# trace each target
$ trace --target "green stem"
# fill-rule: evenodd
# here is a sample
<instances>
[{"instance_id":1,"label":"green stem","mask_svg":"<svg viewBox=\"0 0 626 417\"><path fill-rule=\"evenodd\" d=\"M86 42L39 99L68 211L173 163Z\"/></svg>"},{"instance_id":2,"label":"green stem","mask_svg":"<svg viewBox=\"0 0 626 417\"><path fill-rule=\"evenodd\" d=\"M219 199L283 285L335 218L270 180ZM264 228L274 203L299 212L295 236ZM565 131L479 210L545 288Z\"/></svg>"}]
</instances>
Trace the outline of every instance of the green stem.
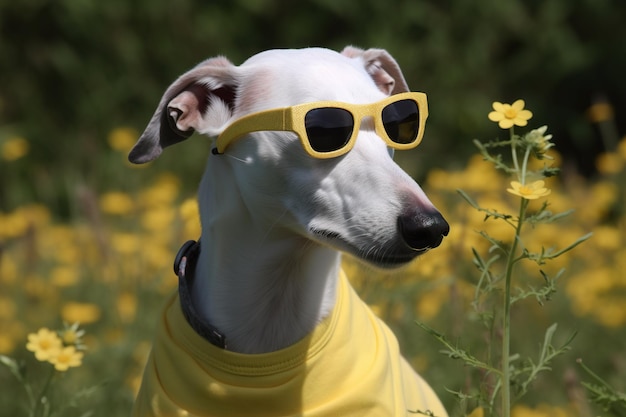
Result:
<instances>
[{"instance_id":1,"label":"green stem","mask_svg":"<svg viewBox=\"0 0 626 417\"><path fill-rule=\"evenodd\" d=\"M29 404L30 404L31 410L33 410L36 404L36 400L32 389L30 385L25 380L23 383L24 388L26 392Z\"/></svg>"},{"instance_id":2,"label":"green stem","mask_svg":"<svg viewBox=\"0 0 626 417\"><path fill-rule=\"evenodd\" d=\"M39 414L40 406L43 402L49 388L52 380L55 374L55 369L53 366L46 381L34 405L34 408L29 416L33 417L37 417Z\"/></svg>"},{"instance_id":3,"label":"green stem","mask_svg":"<svg viewBox=\"0 0 626 417\"><path fill-rule=\"evenodd\" d=\"M520 171L518 162L516 146L516 142L514 139L514 127L509 128L510 136L510 143L512 155L512 159L514 166L516 172L518 176L518 180L523 184L524 182L523 177L521 178L519 177L520 175Z\"/></svg>"},{"instance_id":4,"label":"green stem","mask_svg":"<svg viewBox=\"0 0 626 417\"><path fill-rule=\"evenodd\" d=\"M527 167L528 161L530 154L531 149L530 146L526 148L526 150L523 161L522 168L521 177L521 181L520 181L524 186L527 173Z\"/></svg>"},{"instance_id":5,"label":"green stem","mask_svg":"<svg viewBox=\"0 0 626 417\"><path fill-rule=\"evenodd\" d=\"M510 369L510 320L511 298L511 285L514 263L515 265L515 255L523 224L528 200L521 198L519 216L514 238L507 259L505 281L503 324L502 361L502 417L510 417L511 398L510 385L511 376Z\"/></svg>"},{"instance_id":6,"label":"green stem","mask_svg":"<svg viewBox=\"0 0 626 417\"><path fill-rule=\"evenodd\" d=\"M599 376L583 363L582 359L577 359L577 363L593 378L599 383L603 386L609 388L613 390L608 383Z\"/></svg>"}]
</instances>

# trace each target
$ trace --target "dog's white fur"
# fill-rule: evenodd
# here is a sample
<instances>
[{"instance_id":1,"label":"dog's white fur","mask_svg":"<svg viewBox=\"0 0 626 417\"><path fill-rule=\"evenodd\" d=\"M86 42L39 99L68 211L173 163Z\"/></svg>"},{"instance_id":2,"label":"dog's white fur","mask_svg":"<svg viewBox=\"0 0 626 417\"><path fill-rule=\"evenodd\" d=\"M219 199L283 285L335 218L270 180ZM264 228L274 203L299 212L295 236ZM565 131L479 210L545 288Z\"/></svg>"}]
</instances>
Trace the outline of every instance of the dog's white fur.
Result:
<instances>
[{"instance_id":1,"label":"dog's white fur","mask_svg":"<svg viewBox=\"0 0 626 417\"><path fill-rule=\"evenodd\" d=\"M333 309L341 251L379 266L395 266L404 264L431 247L437 246L447 231L447 225L415 181L394 162L384 142L374 133L372 120L362 122L355 148L342 157L326 160L314 159L306 154L295 134L288 132L258 132L232 143L223 155L210 155L199 191L199 203L202 226L202 247L191 297L195 307L206 320L226 335L229 350L244 353L270 352L289 346L306 336ZM352 103L374 103L390 94L409 90L394 59L384 50L362 50L348 46L341 54L324 49L272 50L255 55L240 66L235 66L222 57L207 60L179 78L166 92L150 124L129 156L132 162L142 163L156 158L163 148L184 139L194 131L213 137L219 134L230 123L243 115L262 110L321 100L333 100ZM435 228L433 235L421 248L406 244L399 222L400 215L412 229Z\"/></svg>"}]
</instances>

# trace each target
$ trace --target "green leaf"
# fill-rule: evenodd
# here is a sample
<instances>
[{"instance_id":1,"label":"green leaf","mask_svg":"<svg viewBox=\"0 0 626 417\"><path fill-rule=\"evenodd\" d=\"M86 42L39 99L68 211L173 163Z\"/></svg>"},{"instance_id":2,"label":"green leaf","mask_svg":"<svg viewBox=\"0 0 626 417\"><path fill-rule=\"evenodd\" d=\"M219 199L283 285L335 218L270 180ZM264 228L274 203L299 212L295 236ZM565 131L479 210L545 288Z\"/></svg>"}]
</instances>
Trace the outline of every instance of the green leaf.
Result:
<instances>
[{"instance_id":1,"label":"green leaf","mask_svg":"<svg viewBox=\"0 0 626 417\"><path fill-rule=\"evenodd\" d=\"M555 252L554 253L553 248L544 249L546 248L542 247L541 253L535 253L525 252L525 256L535 262L539 265L545 264L545 261L557 258L563 254L570 251L585 241L592 237L593 233L589 233L577 239L576 241L564 248Z\"/></svg>"},{"instance_id":2,"label":"green leaf","mask_svg":"<svg viewBox=\"0 0 626 417\"><path fill-rule=\"evenodd\" d=\"M463 199L464 199L473 207L478 210L480 210L481 209L477 202L474 200L466 193L462 190L461 189L457 189L457 193L459 193Z\"/></svg>"},{"instance_id":3,"label":"green leaf","mask_svg":"<svg viewBox=\"0 0 626 417\"><path fill-rule=\"evenodd\" d=\"M0 355L0 364L4 365L8 368L12 375L13 375L21 382L23 382L25 377L23 367L14 359L10 357L4 355Z\"/></svg>"},{"instance_id":4,"label":"green leaf","mask_svg":"<svg viewBox=\"0 0 626 417\"><path fill-rule=\"evenodd\" d=\"M493 374L501 375L501 371L480 360L464 350L454 345L442 334L438 332L421 322L417 321L415 323L440 342L448 349L440 352L453 359L461 359L467 365L472 367L482 369Z\"/></svg>"}]
</instances>

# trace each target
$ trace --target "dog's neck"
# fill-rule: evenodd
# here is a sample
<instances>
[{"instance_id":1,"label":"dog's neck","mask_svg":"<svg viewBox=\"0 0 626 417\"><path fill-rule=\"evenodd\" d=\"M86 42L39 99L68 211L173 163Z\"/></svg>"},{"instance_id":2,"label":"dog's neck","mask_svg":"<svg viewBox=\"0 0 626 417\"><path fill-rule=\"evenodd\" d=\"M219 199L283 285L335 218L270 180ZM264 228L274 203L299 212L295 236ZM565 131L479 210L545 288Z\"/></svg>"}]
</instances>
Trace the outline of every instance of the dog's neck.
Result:
<instances>
[{"instance_id":1,"label":"dog's neck","mask_svg":"<svg viewBox=\"0 0 626 417\"><path fill-rule=\"evenodd\" d=\"M336 284L340 266L340 253L315 243L284 228L268 227L249 210L234 181L218 179L207 169L200 187L199 200L202 225L202 248L198 261L192 295L194 305L199 314L225 336L228 350L243 353L265 353L285 348L306 336L331 312L335 302Z\"/></svg>"}]
</instances>

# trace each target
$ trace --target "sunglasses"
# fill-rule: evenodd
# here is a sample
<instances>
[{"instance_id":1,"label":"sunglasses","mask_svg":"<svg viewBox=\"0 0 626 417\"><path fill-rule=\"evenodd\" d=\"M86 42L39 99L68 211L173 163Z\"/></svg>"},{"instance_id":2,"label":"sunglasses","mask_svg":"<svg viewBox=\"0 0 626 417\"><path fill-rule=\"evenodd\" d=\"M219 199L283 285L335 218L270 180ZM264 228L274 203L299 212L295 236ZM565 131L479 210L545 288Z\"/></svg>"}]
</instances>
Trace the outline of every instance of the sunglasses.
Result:
<instances>
[{"instance_id":1,"label":"sunglasses","mask_svg":"<svg viewBox=\"0 0 626 417\"><path fill-rule=\"evenodd\" d=\"M222 154L230 143L251 132L266 131L291 131L298 135L306 152L313 157L324 159L341 156L352 149L356 141L360 124L364 117L373 117L376 132L386 143L389 147L400 150L415 148L421 141L428 112L426 93L408 92L394 95L373 104L354 104L332 101L323 101L258 112L243 117L230 124L218 137L214 153Z\"/></svg>"}]
</instances>

